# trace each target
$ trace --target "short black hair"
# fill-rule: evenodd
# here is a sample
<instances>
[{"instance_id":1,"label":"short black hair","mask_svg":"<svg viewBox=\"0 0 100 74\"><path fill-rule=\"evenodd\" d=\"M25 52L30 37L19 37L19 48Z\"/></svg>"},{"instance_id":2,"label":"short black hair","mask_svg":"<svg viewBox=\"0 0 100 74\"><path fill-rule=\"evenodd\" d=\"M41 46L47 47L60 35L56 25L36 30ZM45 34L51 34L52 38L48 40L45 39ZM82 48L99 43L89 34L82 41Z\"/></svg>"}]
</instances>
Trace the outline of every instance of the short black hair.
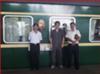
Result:
<instances>
[{"instance_id":1,"label":"short black hair","mask_svg":"<svg viewBox=\"0 0 100 74\"><path fill-rule=\"evenodd\" d=\"M53 24L57 25L58 23L60 26L60 22L58 21L57 21Z\"/></svg>"},{"instance_id":2,"label":"short black hair","mask_svg":"<svg viewBox=\"0 0 100 74\"><path fill-rule=\"evenodd\" d=\"M76 23L72 22L71 21L70 25L74 24L76 27Z\"/></svg>"},{"instance_id":3,"label":"short black hair","mask_svg":"<svg viewBox=\"0 0 100 74\"><path fill-rule=\"evenodd\" d=\"M35 22L33 25L34 28L34 26L38 26L37 22L36 24Z\"/></svg>"},{"instance_id":4,"label":"short black hair","mask_svg":"<svg viewBox=\"0 0 100 74\"><path fill-rule=\"evenodd\" d=\"M68 26L67 25L66 23L63 23L63 27L64 25Z\"/></svg>"}]
</instances>

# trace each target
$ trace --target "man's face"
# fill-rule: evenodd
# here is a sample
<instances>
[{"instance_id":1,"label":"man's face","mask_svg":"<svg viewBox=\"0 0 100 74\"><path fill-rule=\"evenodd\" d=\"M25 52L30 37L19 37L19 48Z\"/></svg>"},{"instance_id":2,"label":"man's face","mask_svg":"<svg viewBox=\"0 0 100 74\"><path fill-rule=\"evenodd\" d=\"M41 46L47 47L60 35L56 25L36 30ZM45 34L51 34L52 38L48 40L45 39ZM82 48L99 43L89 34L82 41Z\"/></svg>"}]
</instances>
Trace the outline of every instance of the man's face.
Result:
<instances>
[{"instance_id":1,"label":"man's face","mask_svg":"<svg viewBox=\"0 0 100 74\"><path fill-rule=\"evenodd\" d=\"M38 26L36 24L33 28L34 30L38 30Z\"/></svg>"},{"instance_id":2,"label":"man's face","mask_svg":"<svg viewBox=\"0 0 100 74\"><path fill-rule=\"evenodd\" d=\"M56 22L55 29L58 29L60 25L61 24L57 23Z\"/></svg>"},{"instance_id":3,"label":"man's face","mask_svg":"<svg viewBox=\"0 0 100 74\"><path fill-rule=\"evenodd\" d=\"M75 24L71 24L71 26L70 24L71 30L75 30L76 27Z\"/></svg>"},{"instance_id":4,"label":"man's face","mask_svg":"<svg viewBox=\"0 0 100 74\"><path fill-rule=\"evenodd\" d=\"M67 24L65 24L64 23L63 28L67 28Z\"/></svg>"}]
</instances>

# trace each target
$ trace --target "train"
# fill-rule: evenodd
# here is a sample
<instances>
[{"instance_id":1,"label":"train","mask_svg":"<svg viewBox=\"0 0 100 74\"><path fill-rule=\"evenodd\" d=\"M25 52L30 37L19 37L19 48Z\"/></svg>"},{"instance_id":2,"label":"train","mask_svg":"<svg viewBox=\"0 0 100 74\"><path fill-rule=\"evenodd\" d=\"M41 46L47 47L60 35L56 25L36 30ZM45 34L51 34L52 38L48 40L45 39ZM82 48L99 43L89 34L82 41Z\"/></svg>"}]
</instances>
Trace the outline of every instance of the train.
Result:
<instances>
[{"instance_id":1,"label":"train","mask_svg":"<svg viewBox=\"0 0 100 74\"><path fill-rule=\"evenodd\" d=\"M80 64L83 65L96 64L100 64L100 6L82 5L78 5L72 4L74 5L69 4L49 3L34 3L12 2L4 2L0 5L2 6L1 17L2 21L0 26L2 27L1 32L1 47L2 55L1 53L2 58L1 63L2 61L2 69L7 69L24 68L28 68L29 66L28 52L26 51L29 49L28 36L28 35L31 30L32 25L36 22L42 21L42 26L40 23L40 28L42 33L43 39L41 44L40 57L40 65L41 67L45 67L49 66L50 62L50 57L49 53L50 49L49 43L50 45L49 38L50 30L52 29L52 25L53 27L55 21L59 21L61 22L61 26L60 27L62 28L64 23L68 24L67 25L67 29L71 29L70 28L69 24L72 22L75 22L77 26L77 27L81 33L82 37L79 44L80 48ZM65 46L67 46L67 44L65 41Z\"/></svg>"}]
</instances>

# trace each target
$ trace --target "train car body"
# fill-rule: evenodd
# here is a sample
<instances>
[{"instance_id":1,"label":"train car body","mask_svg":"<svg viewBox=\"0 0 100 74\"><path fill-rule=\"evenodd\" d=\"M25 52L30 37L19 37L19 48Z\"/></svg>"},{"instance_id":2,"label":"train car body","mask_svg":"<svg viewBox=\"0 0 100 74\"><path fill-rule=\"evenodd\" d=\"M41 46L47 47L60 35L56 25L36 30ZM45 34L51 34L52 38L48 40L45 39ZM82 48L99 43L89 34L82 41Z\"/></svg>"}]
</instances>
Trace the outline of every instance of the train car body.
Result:
<instances>
[{"instance_id":1,"label":"train car body","mask_svg":"<svg viewBox=\"0 0 100 74\"><path fill-rule=\"evenodd\" d=\"M68 24L68 27L66 28L70 29L69 24L69 23L73 21L77 23L77 28L80 30L82 37L80 41L80 64L88 65L89 64L100 64L100 38L99 34L100 36L99 28L100 30L99 24L100 26L100 6L88 6L80 5L54 4L36 3L19 3L3 2L2 5L2 13L1 11L2 17L2 25L1 23L2 31L2 36L1 34L2 40L1 48L2 50L2 68L4 69L23 68L28 68L29 66L28 56L28 52L27 51L29 47L28 38L28 33L29 33L34 22L39 22L37 21L42 20L44 23L45 21L45 28L42 29L43 40L41 44L40 64L42 66L48 66L50 62L49 53L50 49L49 44L49 36L51 28L56 20L58 20L62 23L61 24L65 23ZM62 25L61 28L63 27ZM66 47L66 42L65 45Z\"/></svg>"}]
</instances>

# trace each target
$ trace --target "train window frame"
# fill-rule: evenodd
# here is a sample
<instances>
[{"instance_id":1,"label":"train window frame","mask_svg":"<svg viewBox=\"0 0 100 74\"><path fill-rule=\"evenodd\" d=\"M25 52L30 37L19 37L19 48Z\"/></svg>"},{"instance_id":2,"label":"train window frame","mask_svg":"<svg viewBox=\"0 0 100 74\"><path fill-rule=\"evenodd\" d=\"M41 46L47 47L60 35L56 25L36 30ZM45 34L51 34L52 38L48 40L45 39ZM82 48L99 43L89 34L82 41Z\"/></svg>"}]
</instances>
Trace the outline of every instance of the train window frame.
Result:
<instances>
[{"instance_id":1,"label":"train window frame","mask_svg":"<svg viewBox=\"0 0 100 74\"><path fill-rule=\"evenodd\" d=\"M67 16L51 16L49 20L49 34L51 32L53 24L52 26L52 19L56 18L57 19L63 19L61 18L66 19L71 19L73 20L71 21L76 23L76 18L75 17ZM55 20L58 21L60 20Z\"/></svg>"},{"instance_id":2,"label":"train window frame","mask_svg":"<svg viewBox=\"0 0 100 74\"><path fill-rule=\"evenodd\" d=\"M93 35L91 34L95 34L92 32L95 32L95 28L94 30L91 29L96 27L95 26L93 23L94 27L92 27L92 21L95 20L100 19L99 17L92 17L91 19L90 17L89 24L89 41L93 43L94 42L95 42L99 43L100 41L100 40L96 41L98 40L93 40L94 37L92 37Z\"/></svg>"},{"instance_id":3,"label":"train window frame","mask_svg":"<svg viewBox=\"0 0 100 74\"><path fill-rule=\"evenodd\" d=\"M6 41L6 38L5 35L6 37L5 33L6 35L5 30L5 18L8 17L26 17L31 18L31 24L30 25L32 26L34 22L34 17L33 17L29 15L20 15L14 14L16 15L4 15L3 18L3 27L2 25L3 29L3 42L6 43L30 43L28 41L20 42L10 42Z\"/></svg>"}]
</instances>

